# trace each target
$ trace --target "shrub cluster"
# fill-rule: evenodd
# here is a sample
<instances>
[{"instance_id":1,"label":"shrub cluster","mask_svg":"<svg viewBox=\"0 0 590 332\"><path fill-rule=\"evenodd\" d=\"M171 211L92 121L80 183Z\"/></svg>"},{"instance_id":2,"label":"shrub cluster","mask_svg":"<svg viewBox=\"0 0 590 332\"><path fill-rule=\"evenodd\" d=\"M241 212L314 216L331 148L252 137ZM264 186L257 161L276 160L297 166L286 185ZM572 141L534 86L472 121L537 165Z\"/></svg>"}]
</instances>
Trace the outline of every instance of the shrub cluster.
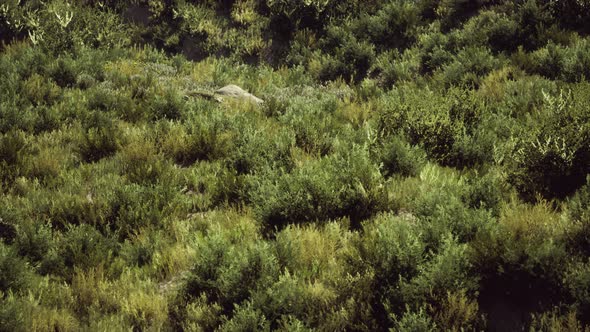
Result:
<instances>
[{"instance_id":1,"label":"shrub cluster","mask_svg":"<svg viewBox=\"0 0 590 332\"><path fill-rule=\"evenodd\" d=\"M525 1L401 0L85 1L2 1L0 13L0 331L202 331L283 330L375 331L588 330L590 322L590 84L589 6L583 1ZM220 101L213 92L227 84L237 84L265 101L261 105L227 97Z\"/></svg>"}]
</instances>

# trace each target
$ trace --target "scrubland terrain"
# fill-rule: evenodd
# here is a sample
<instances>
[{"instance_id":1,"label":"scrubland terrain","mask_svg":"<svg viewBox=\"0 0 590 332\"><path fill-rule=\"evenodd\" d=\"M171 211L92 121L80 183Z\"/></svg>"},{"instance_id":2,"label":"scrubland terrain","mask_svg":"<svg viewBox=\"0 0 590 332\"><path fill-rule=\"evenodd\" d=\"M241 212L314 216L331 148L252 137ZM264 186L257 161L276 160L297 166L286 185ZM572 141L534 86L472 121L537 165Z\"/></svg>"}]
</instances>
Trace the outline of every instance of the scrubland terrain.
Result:
<instances>
[{"instance_id":1,"label":"scrubland terrain","mask_svg":"<svg viewBox=\"0 0 590 332\"><path fill-rule=\"evenodd\" d=\"M0 331L433 331L583 331L590 325L590 71L590 5L588 1L413 0L328 0L78 1L3 1L0 5L0 313ZM265 101L261 105L229 97L220 102L205 96L228 84L236 84Z\"/></svg>"}]
</instances>

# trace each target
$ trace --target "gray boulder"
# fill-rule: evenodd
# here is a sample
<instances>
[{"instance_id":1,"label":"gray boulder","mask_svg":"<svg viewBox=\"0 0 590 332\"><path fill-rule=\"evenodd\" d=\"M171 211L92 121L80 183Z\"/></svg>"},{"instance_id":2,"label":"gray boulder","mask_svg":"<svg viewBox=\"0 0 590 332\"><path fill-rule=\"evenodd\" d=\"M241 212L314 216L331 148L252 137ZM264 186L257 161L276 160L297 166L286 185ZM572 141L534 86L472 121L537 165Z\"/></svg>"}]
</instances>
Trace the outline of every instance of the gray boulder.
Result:
<instances>
[{"instance_id":1,"label":"gray boulder","mask_svg":"<svg viewBox=\"0 0 590 332\"><path fill-rule=\"evenodd\" d=\"M265 102L261 99L251 94L244 90L240 87L236 85L230 84L219 89L214 92L215 96L219 96L223 99L224 98L245 99L253 102L257 104L261 104Z\"/></svg>"}]
</instances>

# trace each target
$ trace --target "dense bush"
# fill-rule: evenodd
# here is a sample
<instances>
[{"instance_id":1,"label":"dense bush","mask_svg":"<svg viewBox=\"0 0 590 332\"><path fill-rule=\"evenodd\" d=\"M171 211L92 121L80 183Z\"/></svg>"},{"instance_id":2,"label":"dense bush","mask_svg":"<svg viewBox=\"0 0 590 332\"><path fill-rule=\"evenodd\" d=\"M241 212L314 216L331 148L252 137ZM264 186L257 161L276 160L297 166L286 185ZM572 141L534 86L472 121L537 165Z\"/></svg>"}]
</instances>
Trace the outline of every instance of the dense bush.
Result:
<instances>
[{"instance_id":1,"label":"dense bush","mask_svg":"<svg viewBox=\"0 0 590 332\"><path fill-rule=\"evenodd\" d=\"M283 227L289 223L302 223L346 216L350 217L353 224L357 224L363 219L384 208L385 199L379 187L382 179L380 172L371 162L367 152L360 147L353 147L351 152L341 155L330 156L303 166L295 170L290 174L283 175L274 181L272 179L255 180L254 189L250 198L256 208L258 214L266 227L270 229Z\"/></svg>"},{"instance_id":2,"label":"dense bush","mask_svg":"<svg viewBox=\"0 0 590 332\"><path fill-rule=\"evenodd\" d=\"M511 181L526 199L532 200L537 193L547 198L557 197L562 198L573 193L585 183L586 176L589 172L588 166L590 135L588 131L588 113L585 99L587 86L583 85L581 89L574 92L562 92L557 96L545 95L545 104L537 118L538 122L534 124L536 130L529 130L523 133L517 143L514 159L515 163L512 167L512 176Z\"/></svg>"},{"instance_id":3,"label":"dense bush","mask_svg":"<svg viewBox=\"0 0 590 332\"><path fill-rule=\"evenodd\" d=\"M26 291L32 281L33 275L27 263L16 254L12 248L3 244L0 244L0 269L1 273L0 282L0 290L2 295L12 292L17 293Z\"/></svg>"}]
</instances>

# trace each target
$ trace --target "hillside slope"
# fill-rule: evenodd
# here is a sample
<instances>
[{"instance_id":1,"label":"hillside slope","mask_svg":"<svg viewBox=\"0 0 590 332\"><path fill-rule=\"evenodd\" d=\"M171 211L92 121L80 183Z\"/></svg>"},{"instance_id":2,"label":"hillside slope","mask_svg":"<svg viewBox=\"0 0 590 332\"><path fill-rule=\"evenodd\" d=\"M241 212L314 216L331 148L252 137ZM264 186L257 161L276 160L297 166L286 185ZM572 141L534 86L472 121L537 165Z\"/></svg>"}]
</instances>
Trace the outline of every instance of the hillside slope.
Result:
<instances>
[{"instance_id":1,"label":"hillside slope","mask_svg":"<svg viewBox=\"0 0 590 332\"><path fill-rule=\"evenodd\" d=\"M0 331L241 331L245 330L326 331L517 331L573 331L590 329L590 83L589 3L582 1L269 1L134 1L68 2L60 1L4 1L0 6L0 30L3 41L0 58ZM232 83L265 101L258 103L247 99L215 98L214 91Z\"/></svg>"}]
</instances>

